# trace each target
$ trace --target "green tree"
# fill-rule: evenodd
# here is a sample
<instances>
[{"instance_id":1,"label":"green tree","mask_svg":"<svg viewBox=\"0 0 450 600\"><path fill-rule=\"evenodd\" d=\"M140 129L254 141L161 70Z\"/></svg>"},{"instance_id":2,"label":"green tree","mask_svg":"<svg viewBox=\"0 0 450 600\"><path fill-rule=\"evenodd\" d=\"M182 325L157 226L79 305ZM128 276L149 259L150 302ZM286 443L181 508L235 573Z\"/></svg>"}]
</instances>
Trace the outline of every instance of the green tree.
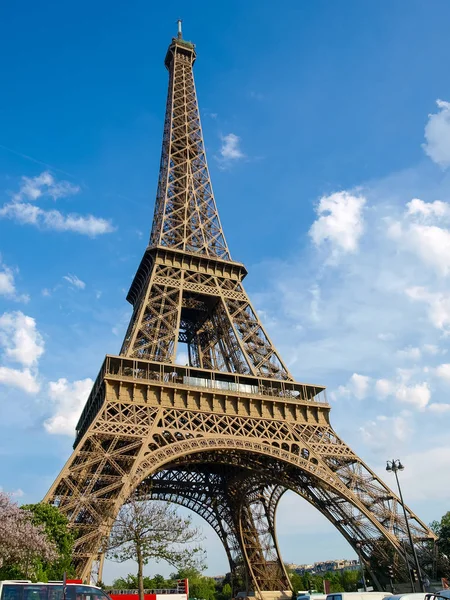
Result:
<instances>
[{"instance_id":1,"label":"green tree","mask_svg":"<svg viewBox=\"0 0 450 600\"><path fill-rule=\"evenodd\" d=\"M45 503L38 503L36 504L21 505L21 509L29 511L32 515L32 521L34 525L40 525L44 527L44 530L49 540L54 543L59 556L54 562L40 560L41 576L46 580L61 580L65 572L70 577L75 575L72 563L72 554L74 541L74 537L72 533L68 528L68 519L55 507Z\"/></svg>"},{"instance_id":2,"label":"green tree","mask_svg":"<svg viewBox=\"0 0 450 600\"><path fill-rule=\"evenodd\" d=\"M147 576L143 577L143 585L144 589L174 589L176 586L176 582L172 579L166 580L161 574L157 574L152 578ZM125 577L119 578L113 581L111 588L114 589L138 589L138 579L137 575L129 574Z\"/></svg>"},{"instance_id":3,"label":"green tree","mask_svg":"<svg viewBox=\"0 0 450 600\"><path fill-rule=\"evenodd\" d=\"M437 545L438 549L437 564L437 573L438 577L450 577L450 512L446 512L442 517L440 521L434 521L429 525L438 538Z\"/></svg>"},{"instance_id":4,"label":"green tree","mask_svg":"<svg viewBox=\"0 0 450 600\"><path fill-rule=\"evenodd\" d=\"M108 545L107 557L120 563L130 559L137 561L138 567L137 577L139 596L140 600L144 600L144 583L143 568L151 558L157 561L164 560L176 568L203 566L204 552L200 546L191 544L200 540L200 532L192 526L191 519L182 517L177 513L176 509L167 503L152 501L140 501L136 498L132 497L121 509L112 529Z\"/></svg>"},{"instance_id":5,"label":"green tree","mask_svg":"<svg viewBox=\"0 0 450 600\"><path fill-rule=\"evenodd\" d=\"M225 583L222 588L220 593L221 599L222 600L231 600L232 596L232 589L230 584L229 583Z\"/></svg>"},{"instance_id":6,"label":"green tree","mask_svg":"<svg viewBox=\"0 0 450 600\"><path fill-rule=\"evenodd\" d=\"M440 522L439 537L439 548L442 553L450 557L450 510L442 518Z\"/></svg>"}]
</instances>

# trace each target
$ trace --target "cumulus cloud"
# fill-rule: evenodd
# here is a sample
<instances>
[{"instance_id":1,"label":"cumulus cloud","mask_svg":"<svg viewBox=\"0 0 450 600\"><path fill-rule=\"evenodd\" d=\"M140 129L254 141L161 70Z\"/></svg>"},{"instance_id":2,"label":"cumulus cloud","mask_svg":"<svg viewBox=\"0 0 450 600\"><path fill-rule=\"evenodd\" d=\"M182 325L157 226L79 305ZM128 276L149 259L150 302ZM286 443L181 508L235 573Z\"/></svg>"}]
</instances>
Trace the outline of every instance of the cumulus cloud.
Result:
<instances>
[{"instance_id":1,"label":"cumulus cloud","mask_svg":"<svg viewBox=\"0 0 450 600\"><path fill-rule=\"evenodd\" d=\"M345 385L339 386L336 392L330 394L332 400L336 400L340 397L355 398L359 400L364 399L370 395L374 395L380 399L384 399L391 397L401 404L406 404L419 410L424 410L430 401L431 397L431 392L428 382L420 382L414 381L414 377L418 375L414 369L401 369L397 368L396 377L392 379L379 379L375 380L370 376L354 373Z\"/></svg>"},{"instance_id":2,"label":"cumulus cloud","mask_svg":"<svg viewBox=\"0 0 450 600\"><path fill-rule=\"evenodd\" d=\"M407 203L402 219L391 222L388 228L388 235L398 243L400 248L414 254L425 264L433 268L440 274L446 276L450 271L450 230L447 226L450 222L450 204L442 201L426 202L416 198Z\"/></svg>"},{"instance_id":3,"label":"cumulus cloud","mask_svg":"<svg viewBox=\"0 0 450 600\"><path fill-rule=\"evenodd\" d=\"M381 378L376 381L374 387L375 395L380 399L385 399L391 397L400 403L407 404L419 410L424 410L430 402L431 396L431 390L427 381L416 381L422 374L421 369L414 368L412 369L405 369L397 368L395 377L391 379Z\"/></svg>"},{"instance_id":4,"label":"cumulus cloud","mask_svg":"<svg viewBox=\"0 0 450 600\"><path fill-rule=\"evenodd\" d=\"M405 291L406 294L411 300L425 304L428 317L432 324L438 329L446 333L450 333L450 293L430 291L426 288L421 286L416 286L414 287L408 287Z\"/></svg>"},{"instance_id":5,"label":"cumulus cloud","mask_svg":"<svg viewBox=\"0 0 450 600\"><path fill-rule=\"evenodd\" d=\"M69 231L93 237L111 232L115 229L110 221L90 215L85 216L74 214L65 215L56 209L46 210L32 203L42 197L46 196L55 200L78 193L81 189L65 181L57 182L50 173L45 172L34 178L23 177L19 191L12 196L12 200L4 204L0 209L0 218L7 218L22 224L29 224L40 228L64 232Z\"/></svg>"},{"instance_id":6,"label":"cumulus cloud","mask_svg":"<svg viewBox=\"0 0 450 600\"><path fill-rule=\"evenodd\" d=\"M24 315L21 311L5 313L0 317L0 345L4 348L6 357L13 361L21 364L26 367L35 366L44 351L44 341L37 329L35 319L29 316Z\"/></svg>"},{"instance_id":7,"label":"cumulus cloud","mask_svg":"<svg viewBox=\"0 0 450 600\"><path fill-rule=\"evenodd\" d=\"M18 369L0 366L0 383L2 384L20 389L30 394L35 394L39 392L40 386L36 378L36 374L31 372L31 370L27 368L23 369Z\"/></svg>"},{"instance_id":8,"label":"cumulus cloud","mask_svg":"<svg viewBox=\"0 0 450 600\"><path fill-rule=\"evenodd\" d=\"M63 181L57 182L49 172L46 171L33 178L23 176L21 179L21 184L18 192L13 197L14 201L21 203L24 199L34 201L44 195L48 196L55 200L79 193L80 188L67 181Z\"/></svg>"},{"instance_id":9,"label":"cumulus cloud","mask_svg":"<svg viewBox=\"0 0 450 600\"><path fill-rule=\"evenodd\" d=\"M406 415L400 415L391 417L384 415L379 415L372 419L368 420L364 425L359 428L360 435L365 444L373 449L378 450L388 451L397 447L399 443L405 443L410 437L414 430L411 419Z\"/></svg>"},{"instance_id":10,"label":"cumulus cloud","mask_svg":"<svg viewBox=\"0 0 450 600\"><path fill-rule=\"evenodd\" d=\"M435 371L438 377L439 377L445 380L450 381L450 363L445 363L447 364L442 364L437 367Z\"/></svg>"},{"instance_id":11,"label":"cumulus cloud","mask_svg":"<svg viewBox=\"0 0 450 600\"><path fill-rule=\"evenodd\" d=\"M446 403L432 403L428 406L429 411L439 414L450 413L450 404Z\"/></svg>"},{"instance_id":12,"label":"cumulus cloud","mask_svg":"<svg viewBox=\"0 0 450 600\"><path fill-rule=\"evenodd\" d=\"M5 366L0 366L0 384L18 388L30 394L37 393L39 389L37 364L44 351L44 341L36 326L35 320L19 311L4 313L0 318L0 346L3 350L2 360L20 364L21 368Z\"/></svg>"},{"instance_id":13,"label":"cumulus cloud","mask_svg":"<svg viewBox=\"0 0 450 600\"><path fill-rule=\"evenodd\" d=\"M240 159L246 157L240 148L240 137L232 133L230 133L222 137L222 144L220 150L220 154L222 158L227 161L232 161Z\"/></svg>"},{"instance_id":14,"label":"cumulus cloud","mask_svg":"<svg viewBox=\"0 0 450 600\"><path fill-rule=\"evenodd\" d=\"M400 402L411 405L419 409L424 409L428 404L431 397L431 393L428 382L423 382L409 386L401 384L394 388L394 394L396 399Z\"/></svg>"},{"instance_id":15,"label":"cumulus cloud","mask_svg":"<svg viewBox=\"0 0 450 600\"><path fill-rule=\"evenodd\" d=\"M397 351L396 355L400 358L416 361L420 359L422 355L421 351L419 348L410 346L398 351Z\"/></svg>"},{"instance_id":16,"label":"cumulus cloud","mask_svg":"<svg viewBox=\"0 0 450 600\"><path fill-rule=\"evenodd\" d=\"M309 233L315 245L320 247L325 241L329 244L332 260L336 260L341 254L357 252L359 241L364 231L363 207L366 203L366 198L344 191L335 193L321 198L316 208L318 218L310 228Z\"/></svg>"},{"instance_id":17,"label":"cumulus cloud","mask_svg":"<svg viewBox=\"0 0 450 600\"><path fill-rule=\"evenodd\" d=\"M335 400L340 397L354 397L360 400L364 399L367 395L369 388L370 381L370 377L354 373L350 378L348 382L345 386L339 386L336 392L331 394L331 398Z\"/></svg>"},{"instance_id":18,"label":"cumulus cloud","mask_svg":"<svg viewBox=\"0 0 450 600\"><path fill-rule=\"evenodd\" d=\"M3 263L0 257L0 295L12 300L20 302L29 302L29 296L24 294L18 294L16 288L14 274L13 270Z\"/></svg>"},{"instance_id":19,"label":"cumulus cloud","mask_svg":"<svg viewBox=\"0 0 450 600\"><path fill-rule=\"evenodd\" d=\"M450 221L450 205L449 203L438 200L431 202L425 202L417 198L415 198L406 204L406 214L409 216L422 218L421 219L426 222L435 219Z\"/></svg>"},{"instance_id":20,"label":"cumulus cloud","mask_svg":"<svg viewBox=\"0 0 450 600\"><path fill-rule=\"evenodd\" d=\"M48 394L54 405L54 414L44 422L44 426L47 432L51 434L74 436L75 432L75 427L94 383L92 379L77 380L71 383L66 378L61 378L57 381L48 383Z\"/></svg>"},{"instance_id":21,"label":"cumulus cloud","mask_svg":"<svg viewBox=\"0 0 450 600\"><path fill-rule=\"evenodd\" d=\"M69 274L65 276L63 276L63 279L67 281L71 286L76 288L79 289L85 289L86 284L75 275Z\"/></svg>"},{"instance_id":22,"label":"cumulus cloud","mask_svg":"<svg viewBox=\"0 0 450 600\"><path fill-rule=\"evenodd\" d=\"M437 164L445 168L450 165L450 103L442 100L437 100L438 112L429 115L428 121L425 127L425 136L426 142L422 145L427 155Z\"/></svg>"}]
</instances>

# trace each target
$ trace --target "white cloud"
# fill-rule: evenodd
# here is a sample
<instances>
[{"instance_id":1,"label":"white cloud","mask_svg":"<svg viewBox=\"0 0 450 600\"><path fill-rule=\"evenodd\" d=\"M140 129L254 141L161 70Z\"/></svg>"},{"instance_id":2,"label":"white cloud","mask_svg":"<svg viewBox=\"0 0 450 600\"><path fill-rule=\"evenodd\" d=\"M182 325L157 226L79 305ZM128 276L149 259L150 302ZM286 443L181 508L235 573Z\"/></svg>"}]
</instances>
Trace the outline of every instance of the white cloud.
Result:
<instances>
[{"instance_id":1,"label":"white cloud","mask_svg":"<svg viewBox=\"0 0 450 600\"><path fill-rule=\"evenodd\" d=\"M437 376L445 380L450 381L450 363L445 363L447 364L442 364L437 367L435 371Z\"/></svg>"},{"instance_id":2,"label":"white cloud","mask_svg":"<svg viewBox=\"0 0 450 600\"><path fill-rule=\"evenodd\" d=\"M401 383L395 390L395 398L400 402L411 405L421 410L425 408L429 402L431 397L431 392L427 381L410 386Z\"/></svg>"},{"instance_id":3,"label":"white cloud","mask_svg":"<svg viewBox=\"0 0 450 600\"><path fill-rule=\"evenodd\" d=\"M80 187L74 185L67 181L63 181L57 182L49 172L46 171L33 178L23 176L19 191L13 196L14 202L21 202L25 199L34 201L43 196L49 196L55 200L79 193Z\"/></svg>"},{"instance_id":4,"label":"white cloud","mask_svg":"<svg viewBox=\"0 0 450 600\"><path fill-rule=\"evenodd\" d=\"M428 406L428 410L435 413L440 414L449 413L450 411L450 404L448 403L432 403Z\"/></svg>"},{"instance_id":5,"label":"white cloud","mask_svg":"<svg viewBox=\"0 0 450 600\"><path fill-rule=\"evenodd\" d=\"M36 322L34 318L25 315L20 311L5 313L0 317L0 345L4 347L6 357L27 367L35 366L44 351L44 342L42 337L36 327Z\"/></svg>"},{"instance_id":6,"label":"white cloud","mask_svg":"<svg viewBox=\"0 0 450 600\"><path fill-rule=\"evenodd\" d=\"M14 277L12 271L4 265L1 265L0 267L3 271L0 271L0 295L9 296L14 296L16 291L14 281Z\"/></svg>"},{"instance_id":7,"label":"white cloud","mask_svg":"<svg viewBox=\"0 0 450 600\"><path fill-rule=\"evenodd\" d=\"M29 302L29 295L18 295L15 284L14 274L11 268L10 268L0 261L0 295L13 300L21 302Z\"/></svg>"},{"instance_id":8,"label":"white cloud","mask_svg":"<svg viewBox=\"0 0 450 600\"><path fill-rule=\"evenodd\" d=\"M222 145L220 149L220 153L223 159L228 161L240 159L245 157L244 153L240 150L240 137L232 133L230 133L222 137Z\"/></svg>"},{"instance_id":9,"label":"white cloud","mask_svg":"<svg viewBox=\"0 0 450 600\"><path fill-rule=\"evenodd\" d=\"M380 399L384 399L390 396L394 398L400 403L407 404L416 408L422 410L427 406L431 398L431 393L428 382L418 382L414 380L422 370L418 369L406 369L396 368L396 377L392 379L381 378L376 381L374 388L376 396Z\"/></svg>"},{"instance_id":10,"label":"white cloud","mask_svg":"<svg viewBox=\"0 0 450 600\"><path fill-rule=\"evenodd\" d=\"M92 237L112 232L115 230L110 221L90 215L85 217L75 214L64 215L60 212L56 210L47 211L33 205L25 203L10 203L4 205L0 210L0 217L5 217L15 220L21 224L30 224L57 231L70 231Z\"/></svg>"},{"instance_id":11,"label":"white cloud","mask_svg":"<svg viewBox=\"0 0 450 600\"><path fill-rule=\"evenodd\" d=\"M367 395L369 388L370 381L370 377L354 373L349 380L345 386L340 386L335 394L331 393L331 397L336 400L339 396L348 397L354 397L360 400L364 399Z\"/></svg>"},{"instance_id":12,"label":"white cloud","mask_svg":"<svg viewBox=\"0 0 450 600\"><path fill-rule=\"evenodd\" d=\"M70 285L79 289L85 289L86 284L75 275L69 274L65 276L62 277L67 281L68 281Z\"/></svg>"},{"instance_id":13,"label":"white cloud","mask_svg":"<svg viewBox=\"0 0 450 600\"><path fill-rule=\"evenodd\" d=\"M409 439L414 430L412 422L408 415L401 415L390 417L383 415L379 415L372 419L368 420L364 425L359 428L359 431L364 443L374 449L388 451L391 449L398 447L399 442L404 443Z\"/></svg>"},{"instance_id":14,"label":"white cloud","mask_svg":"<svg viewBox=\"0 0 450 600\"><path fill-rule=\"evenodd\" d=\"M0 383L9 386L17 388L31 394L39 392L40 386L36 378L36 374L32 373L30 369L26 368L21 370L2 366L0 366Z\"/></svg>"},{"instance_id":15,"label":"white cloud","mask_svg":"<svg viewBox=\"0 0 450 600\"><path fill-rule=\"evenodd\" d=\"M8 218L22 224L28 224L45 229L49 229L57 231L69 231L93 237L111 232L115 230L110 221L90 215L84 216L73 214L64 215L59 210L46 210L26 200L35 201L41 197L48 196L55 200L59 198L79 193L80 188L65 181L57 182L47 171L34 178L23 178L19 192L12 196L12 201L5 204L0 209L0 217Z\"/></svg>"},{"instance_id":16,"label":"white cloud","mask_svg":"<svg viewBox=\"0 0 450 600\"><path fill-rule=\"evenodd\" d=\"M405 468L401 475L401 482L403 493L408 502L423 500L428 504L437 500L450 500L450 486L445 484L446 478L445 474L450 473L450 446L438 446L433 448L427 447L415 450L404 453L404 446L401 458ZM387 478L385 469L386 463L375 469L384 481L392 487L394 487L394 481ZM417 444L417 439L415 438L415 445Z\"/></svg>"},{"instance_id":17,"label":"white cloud","mask_svg":"<svg viewBox=\"0 0 450 600\"><path fill-rule=\"evenodd\" d=\"M358 248L359 241L364 231L363 208L367 200L362 196L355 196L347 191L333 193L329 196L322 197L316 209L318 218L310 228L309 233L315 245L320 246L323 242L328 242L331 250L331 259L334 260L344 253L354 253Z\"/></svg>"},{"instance_id":18,"label":"white cloud","mask_svg":"<svg viewBox=\"0 0 450 600\"><path fill-rule=\"evenodd\" d=\"M422 354L420 349L416 347L408 346L401 350L397 351L397 353L396 353L399 358L408 359L416 361L420 359Z\"/></svg>"},{"instance_id":19,"label":"white cloud","mask_svg":"<svg viewBox=\"0 0 450 600\"><path fill-rule=\"evenodd\" d=\"M428 318L435 327L447 333L450 332L450 293L437 292L429 291L426 287L417 286L415 287L410 287L405 290L406 295L411 299L415 301L424 303L427 307Z\"/></svg>"},{"instance_id":20,"label":"white cloud","mask_svg":"<svg viewBox=\"0 0 450 600\"><path fill-rule=\"evenodd\" d=\"M54 405L54 415L45 421L44 426L47 432L51 434L66 435L74 436L75 432L75 427L94 383L92 379L88 378L83 380L78 380L71 383L65 378L61 378L55 382L49 382L48 389L48 394Z\"/></svg>"},{"instance_id":21,"label":"white cloud","mask_svg":"<svg viewBox=\"0 0 450 600\"><path fill-rule=\"evenodd\" d=\"M409 216L418 217L424 222L437 219L442 220L450 220L450 204L448 203L437 200L432 202L425 202L420 199L416 198L408 202L406 206L407 207L406 214Z\"/></svg>"},{"instance_id":22,"label":"white cloud","mask_svg":"<svg viewBox=\"0 0 450 600\"><path fill-rule=\"evenodd\" d=\"M416 374L415 369L397 369L396 378L391 380L387 379L378 379L374 383L371 377L354 373L345 386L339 386L336 393L331 393L331 398L335 400L340 397L355 398L361 400L367 397L373 390L376 396L381 399L392 397L402 404L407 404L422 411L428 404L431 398L431 392L429 388L428 382L417 382L411 381Z\"/></svg>"},{"instance_id":23,"label":"white cloud","mask_svg":"<svg viewBox=\"0 0 450 600\"><path fill-rule=\"evenodd\" d=\"M376 381L375 386L375 392L377 396L383 399L392 394L393 390L393 385L391 381L386 379L380 379Z\"/></svg>"},{"instance_id":24,"label":"white cloud","mask_svg":"<svg viewBox=\"0 0 450 600\"><path fill-rule=\"evenodd\" d=\"M7 312L0 316L0 346L5 350L1 360L20 364L23 368L15 368L7 366L0 366L0 383L8 386L17 388L31 394L37 393L40 388L38 377L37 363L44 351L44 341L36 326L35 318L24 315L20 310L16 312Z\"/></svg>"},{"instance_id":25,"label":"white cloud","mask_svg":"<svg viewBox=\"0 0 450 600\"><path fill-rule=\"evenodd\" d=\"M437 104L439 112L431 114L425 127L425 135L426 143L422 144L427 155L436 163L444 168L450 166L450 103L441 100L437 100Z\"/></svg>"},{"instance_id":26,"label":"white cloud","mask_svg":"<svg viewBox=\"0 0 450 600\"><path fill-rule=\"evenodd\" d=\"M425 344L423 347L423 351L426 353L433 355L435 355L439 354L439 349L437 345L431 344Z\"/></svg>"},{"instance_id":27,"label":"white cloud","mask_svg":"<svg viewBox=\"0 0 450 600\"><path fill-rule=\"evenodd\" d=\"M428 203L416 198L406 204L406 208L400 220L392 221L388 226L388 235L399 244L400 249L405 250L417 256L425 265L429 265L440 274L446 276L450 271L450 230L442 225L450 223L450 203L438 201Z\"/></svg>"}]
</instances>

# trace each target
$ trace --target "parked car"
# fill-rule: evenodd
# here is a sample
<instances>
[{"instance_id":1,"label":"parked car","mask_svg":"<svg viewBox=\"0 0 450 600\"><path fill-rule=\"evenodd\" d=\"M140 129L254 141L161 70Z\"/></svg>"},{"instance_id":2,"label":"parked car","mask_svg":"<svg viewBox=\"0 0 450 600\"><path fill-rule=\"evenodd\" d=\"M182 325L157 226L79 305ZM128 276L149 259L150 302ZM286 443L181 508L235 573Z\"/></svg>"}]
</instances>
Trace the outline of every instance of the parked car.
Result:
<instances>
[{"instance_id":1,"label":"parked car","mask_svg":"<svg viewBox=\"0 0 450 600\"><path fill-rule=\"evenodd\" d=\"M370 592L337 592L326 595L326 600L382 600L387 597L391 600L392 594L384 592L379 592L374 591Z\"/></svg>"},{"instance_id":2,"label":"parked car","mask_svg":"<svg viewBox=\"0 0 450 600\"><path fill-rule=\"evenodd\" d=\"M0 582L0 600L64 600L63 595L63 582L36 583L26 580L6 580ZM93 586L67 582L66 589L65 600L112 600L101 588Z\"/></svg>"}]
</instances>

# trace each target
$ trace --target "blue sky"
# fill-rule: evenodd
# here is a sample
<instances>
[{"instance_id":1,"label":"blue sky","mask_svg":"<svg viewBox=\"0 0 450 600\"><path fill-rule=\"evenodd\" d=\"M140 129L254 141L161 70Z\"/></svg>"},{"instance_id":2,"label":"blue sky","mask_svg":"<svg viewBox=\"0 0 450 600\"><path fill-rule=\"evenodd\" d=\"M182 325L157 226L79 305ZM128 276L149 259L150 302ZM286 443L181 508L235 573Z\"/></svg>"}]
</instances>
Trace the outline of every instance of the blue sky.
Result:
<instances>
[{"instance_id":1,"label":"blue sky","mask_svg":"<svg viewBox=\"0 0 450 600\"><path fill-rule=\"evenodd\" d=\"M400 456L408 466L403 475L407 501L427 523L449 509L450 281L450 85L448 74L450 4L444 1L288 2L167 3L83 1L71 4L49 1L45 5L24 1L3 5L0 23L0 75L3 83L0 110L0 485L26 503L40 500L70 453L73 425L106 353L118 353L130 313L125 296L149 236L157 181L167 83L164 56L178 17L183 17L185 38L196 42L198 57L195 75L214 190L232 257L250 268L246 286L271 335L297 379L326 384L332 405L332 421L338 433L381 474L385 459ZM353 555L335 530L297 498L286 495L279 518L280 544L286 560L297 563ZM205 528L210 574L226 571L226 558L212 532ZM107 577L134 569L108 565ZM150 565L149 572L171 572L167 567Z\"/></svg>"}]
</instances>

